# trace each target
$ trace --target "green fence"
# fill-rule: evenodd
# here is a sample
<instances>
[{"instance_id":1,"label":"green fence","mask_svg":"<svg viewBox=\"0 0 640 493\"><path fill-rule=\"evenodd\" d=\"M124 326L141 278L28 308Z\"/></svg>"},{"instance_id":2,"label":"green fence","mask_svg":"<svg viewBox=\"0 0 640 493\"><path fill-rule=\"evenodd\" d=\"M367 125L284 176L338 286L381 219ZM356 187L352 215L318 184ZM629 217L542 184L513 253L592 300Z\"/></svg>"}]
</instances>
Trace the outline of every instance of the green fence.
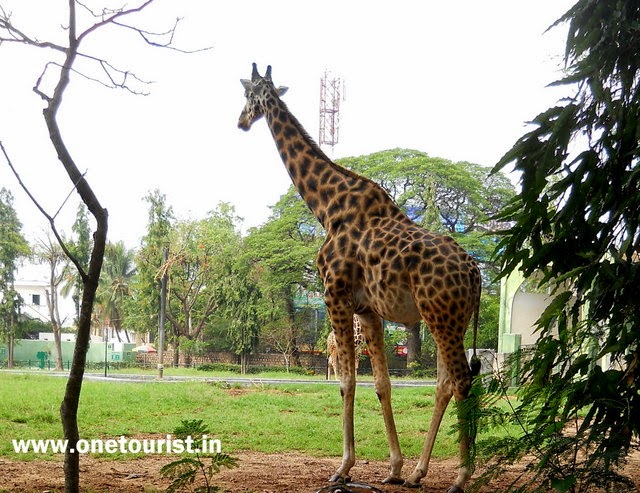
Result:
<instances>
[{"instance_id":1,"label":"green fence","mask_svg":"<svg viewBox=\"0 0 640 493\"><path fill-rule=\"evenodd\" d=\"M22 366L31 368L50 369L55 368L56 354L54 341L27 340L22 339L14 341L14 352L13 357L15 366ZM92 342L87 353L87 363L100 363L104 364L105 360L110 363L134 362L137 354L132 351L136 344L120 344L97 342ZM73 357L76 342L62 341L61 345L63 365L67 370ZM0 367L6 367L8 356L8 350L5 343L0 348Z\"/></svg>"}]
</instances>

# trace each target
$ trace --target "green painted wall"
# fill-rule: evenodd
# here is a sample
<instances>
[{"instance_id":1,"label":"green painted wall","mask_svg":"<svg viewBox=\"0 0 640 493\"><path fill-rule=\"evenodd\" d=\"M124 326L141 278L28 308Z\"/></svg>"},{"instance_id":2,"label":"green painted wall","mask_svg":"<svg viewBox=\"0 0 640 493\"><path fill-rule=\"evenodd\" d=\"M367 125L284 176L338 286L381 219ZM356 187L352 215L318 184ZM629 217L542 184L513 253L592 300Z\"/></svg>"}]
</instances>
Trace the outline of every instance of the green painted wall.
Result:
<instances>
[{"instance_id":1,"label":"green painted wall","mask_svg":"<svg viewBox=\"0 0 640 493\"><path fill-rule=\"evenodd\" d=\"M520 286L525 278L519 270L515 270L508 276L501 278L500 302L499 321L498 353L512 353L520 349L521 341L520 334L511 334L511 326L513 302L515 296Z\"/></svg>"},{"instance_id":2,"label":"green painted wall","mask_svg":"<svg viewBox=\"0 0 640 493\"><path fill-rule=\"evenodd\" d=\"M50 362L55 363L55 346L53 341L25 340L16 340L14 346L14 361L19 362L21 366L26 363L30 362L30 366L40 366L44 368L50 368ZM107 361L112 362L135 361L136 354L132 350L136 344L122 344L123 351L114 351L114 344L110 342L107 346ZM101 342L92 342L87 353L87 362L96 363L104 362L105 358L105 344ZM75 342L62 341L61 345L62 351L62 358L66 369L72 359L75 346ZM8 357L7 348L6 344L0 344L0 362L4 366Z\"/></svg>"}]
</instances>

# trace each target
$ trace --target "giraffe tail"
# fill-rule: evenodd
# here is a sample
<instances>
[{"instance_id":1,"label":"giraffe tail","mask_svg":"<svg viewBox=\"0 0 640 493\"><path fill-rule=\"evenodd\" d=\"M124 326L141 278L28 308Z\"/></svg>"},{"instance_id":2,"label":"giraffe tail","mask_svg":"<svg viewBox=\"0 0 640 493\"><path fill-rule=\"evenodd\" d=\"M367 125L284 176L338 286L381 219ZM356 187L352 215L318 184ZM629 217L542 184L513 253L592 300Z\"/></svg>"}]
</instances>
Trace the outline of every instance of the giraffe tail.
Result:
<instances>
[{"instance_id":1,"label":"giraffe tail","mask_svg":"<svg viewBox=\"0 0 640 493\"><path fill-rule=\"evenodd\" d=\"M477 376L480 372L481 368L481 364L480 360L477 355L477 338L479 319L480 302L481 292L481 285L479 284L476 295L474 311L473 322L473 352L470 363L470 366L472 378Z\"/></svg>"}]
</instances>

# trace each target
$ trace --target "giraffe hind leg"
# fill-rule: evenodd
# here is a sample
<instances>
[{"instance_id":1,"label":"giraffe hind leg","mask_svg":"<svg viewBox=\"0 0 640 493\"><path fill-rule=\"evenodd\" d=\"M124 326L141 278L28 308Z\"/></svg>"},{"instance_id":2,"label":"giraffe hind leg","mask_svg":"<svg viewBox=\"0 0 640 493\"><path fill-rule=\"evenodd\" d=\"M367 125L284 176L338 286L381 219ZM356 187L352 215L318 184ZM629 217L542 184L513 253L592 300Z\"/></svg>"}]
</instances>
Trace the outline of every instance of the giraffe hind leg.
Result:
<instances>
[{"instance_id":1,"label":"giraffe hind leg","mask_svg":"<svg viewBox=\"0 0 640 493\"><path fill-rule=\"evenodd\" d=\"M452 395L459 401L467 397L471 381L471 374L461 342L453 347L444 348L444 344L439 345L437 361L437 381L435 405L429 429L423 447L419 461L411 475L406 479L405 486L410 487L420 487L420 481L427 473L433 447L443 417ZM460 467L457 479L447 493L462 493L465 484L469 478L471 472L468 466L468 457L470 440L468 436L462 435L460 442ZM434 337L438 342L437 333L434 331Z\"/></svg>"},{"instance_id":2,"label":"giraffe hind leg","mask_svg":"<svg viewBox=\"0 0 640 493\"><path fill-rule=\"evenodd\" d=\"M388 476L383 482L387 484L403 484L401 474L403 463L403 459L398 439L391 403L391 387L384 344L382 320L379 316L373 313L360 315L362 330L367 346L371 360L376 394L380 402L389 446L391 468Z\"/></svg>"}]
</instances>

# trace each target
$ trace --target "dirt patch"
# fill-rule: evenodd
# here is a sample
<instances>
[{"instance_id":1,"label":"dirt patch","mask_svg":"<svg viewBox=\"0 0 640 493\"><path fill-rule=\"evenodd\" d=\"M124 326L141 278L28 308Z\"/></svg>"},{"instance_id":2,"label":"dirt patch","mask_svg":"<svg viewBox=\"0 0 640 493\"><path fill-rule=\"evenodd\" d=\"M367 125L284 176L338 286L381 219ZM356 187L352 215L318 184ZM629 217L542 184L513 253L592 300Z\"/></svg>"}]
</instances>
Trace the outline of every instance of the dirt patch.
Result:
<instances>
[{"instance_id":1,"label":"dirt patch","mask_svg":"<svg viewBox=\"0 0 640 493\"><path fill-rule=\"evenodd\" d=\"M339 467L340 458L321 458L292 453L282 454L269 454L249 452L232 454L240 460L240 468L225 470L214 477L214 483L227 493L312 493L327 484L327 478ZM110 460L84 456L81 460L81 486L83 492L155 493L165 490L169 483L161 478L160 469L170 461L166 456L153 456L125 461ZM63 466L62 461L36 461L24 462L0 459L0 492L24 493L45 492L58 493L64 491ZM381 485L389 466L387 461L358 461L352 471L353 480L370 484L388 493L405 493L412 491L402 487ZM456 476L457 460L435 460L431 461L429 474L423 479L421 493L444 493ZM636 492L640 487L640 458L636 455L630 459L626 471L636 482ZM519 472L515 470L481 491L488 493L501 491ZM414 467L415 461L407 460L404 469L405 475Z\"/></svg>"}]
</instances>

